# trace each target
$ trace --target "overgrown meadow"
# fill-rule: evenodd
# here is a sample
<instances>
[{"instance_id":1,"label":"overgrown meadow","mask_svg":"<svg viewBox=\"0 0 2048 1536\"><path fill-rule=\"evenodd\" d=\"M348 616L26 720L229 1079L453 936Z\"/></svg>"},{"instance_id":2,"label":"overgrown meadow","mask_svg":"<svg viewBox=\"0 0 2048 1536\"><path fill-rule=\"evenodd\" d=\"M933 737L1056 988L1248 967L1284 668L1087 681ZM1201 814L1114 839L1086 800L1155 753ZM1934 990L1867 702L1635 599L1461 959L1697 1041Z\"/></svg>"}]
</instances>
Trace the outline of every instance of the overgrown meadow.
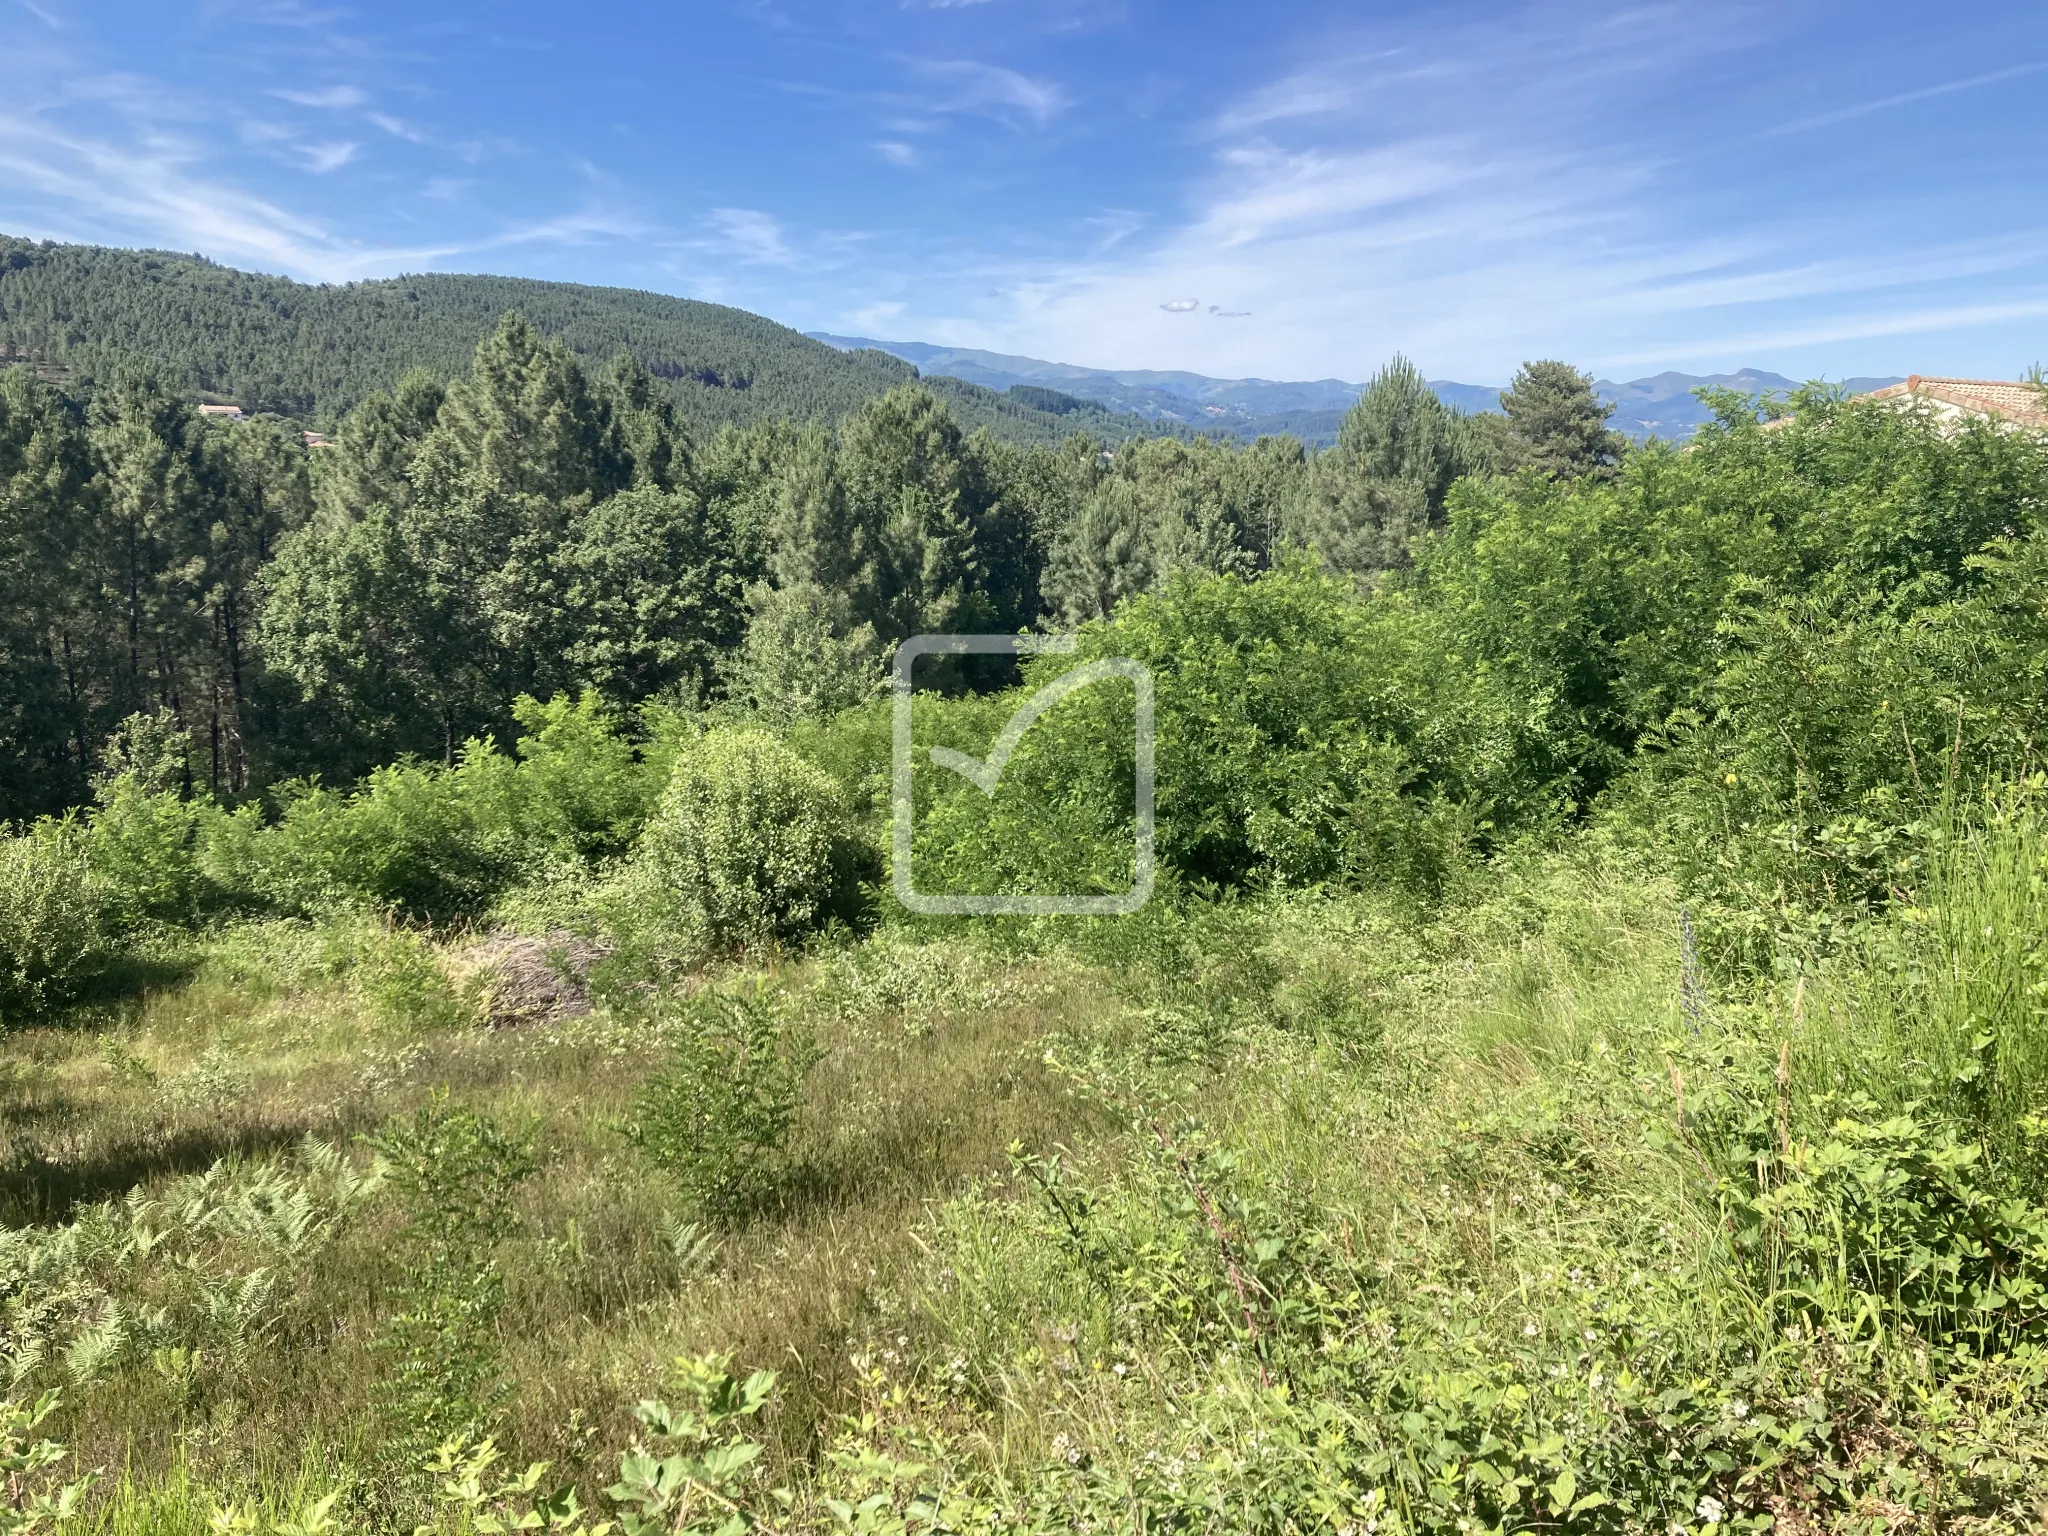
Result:
<instances>
[{"instance_id":1,"label":"overgrown meadow","mask_svg":"<svg viewBox=\"0 0 2048 1536\"><path fill-rule=\"evenodd\" d=\"M1473 468L1443 487L1363 478L1314 515L1399 548L1393 559L1347 562L1326 539L1276 537L1252 559L1156 561L1022 677L943 672L917 700L916 875L924 890L1115 892L1131 880L1132 691L1115 680L1072 693L1031 727L993 794L924 760L933 745L981 754L1030 692L1090 659L1134 657L1157 679L1159 894L1129 918L912 918L889 896L889 714L843 615L825 650L772 649L792 611L762 600L747 650L788 686L619 703L594 689L508 703L512 729L329 785L309 776L238 798L204 792L188 727L169 710L130 715L101 753L90 805L18 825L0 849L0 1529L218 1533L653 1531L2022 1531L2048 1518L2048 780L2048 445L1990 424L1960 429L1814 392L1767 427L1740 401L1687 452L1653 446L1614 466Z\"/></svg>"}]
</instances>

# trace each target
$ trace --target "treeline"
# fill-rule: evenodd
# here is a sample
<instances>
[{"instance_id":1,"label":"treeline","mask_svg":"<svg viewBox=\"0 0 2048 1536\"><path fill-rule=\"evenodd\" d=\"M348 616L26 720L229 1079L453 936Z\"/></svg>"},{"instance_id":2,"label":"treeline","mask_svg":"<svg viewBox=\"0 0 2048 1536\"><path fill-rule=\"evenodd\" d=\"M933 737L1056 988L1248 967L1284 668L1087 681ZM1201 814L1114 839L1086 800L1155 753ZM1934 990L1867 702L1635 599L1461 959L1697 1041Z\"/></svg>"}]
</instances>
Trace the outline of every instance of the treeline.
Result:
<instances>
[{"instance_id":1,"label":"treeline","mask_svg":"<svg viewBox=\"0 0 2048 1536\"><path fill-rule=\"evenodd\" d=\"M340 285L312 285L228 268L195 256L0 238L0 362L26 361L82 386L141 361L172 386L323 428L415 368L446 380L464 371L477 344L513 309L591 367L624 350L639 361L675 408L706 429L786 419L837 422L879 393L918 377L913 366L878 351L841 352L747 311L641 291L489 276L432 274ZM1073 429L1057 413L957 379L935 383L965 423L1018 442L1053 442ZM1135 436L1146 425L1134 417L1094 422L1096 431Z\"/></svg>"},{"instance_id":2,"label":"treeline","mask_svg":"<svg viewBox=\"0 0 2048 1536\"><path fill-rule=\"evenodd\" d=\"M1618 454L1584 379L1559 365L1534 365L1499 421L1456 416L1404 361L1386 369L1348 419L1337 447L1313 457L1284 437L1236 451L1203 439L1018 446L961 427L940 395L914 384L875 396L838 428L769 422L693 441L658 382L625 353L596 374L517 315L504 317L454 384L417 370L355 407L329 446L310 448L275 421L209 421L157 376L126 368L82 403L19 367L0 376L0 694L0 816L20 820L84 801L108 736L129 716L164 714L194 741L188 784L229 804L285 777L351 778L408 753L448 762L471 735L511 736L516 697L591 693L615 708L731 699L778 720L826 712L872 693L885 650L912 632L997 631L1101 617L1182 569L1250 574L1299 542L1348 572L1397 567L1460 475L1531 459L1555 474L1610 474Z\"/></svg>"}]
</instances>

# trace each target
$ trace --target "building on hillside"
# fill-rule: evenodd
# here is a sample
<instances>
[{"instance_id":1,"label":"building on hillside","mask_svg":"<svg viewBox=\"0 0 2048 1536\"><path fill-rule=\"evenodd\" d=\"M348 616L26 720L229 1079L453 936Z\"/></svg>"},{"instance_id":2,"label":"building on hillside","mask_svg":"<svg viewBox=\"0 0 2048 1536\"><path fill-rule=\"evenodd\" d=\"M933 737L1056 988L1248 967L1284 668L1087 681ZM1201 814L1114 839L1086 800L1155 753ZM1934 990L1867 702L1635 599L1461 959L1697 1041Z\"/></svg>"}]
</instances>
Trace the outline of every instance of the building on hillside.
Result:
<instances>
[{"instance_id":1,"label":"building on hillside","mask_svg":"<svg viewBox=\"0 0 2048 1536\"><path fill-rule=\"evenodd\" d=\"M1899 408L1926 408L1944 427L1959 427L1970 421L1999 421L2034 429L2048 429L2048 394L2031 382L1916 376L1856 398L1895 405Z\"/></svg>"},{"instance_id":2,"label":"building on hillside","mask_svg":"<svg viewBox=\"0 0 2048 1536\"><path fill-rule=\"evenodd\" d=\"M334 446L327 434L309 430L301 432L300 436L305 447L309 449L330 447Z\"/></svg>"},{"instance_id":3,"label":"building on hillside","mask_svg":"<svg viewBox=\"0 0 2048 1536\"><path fill-rule=\"evenodd\" d=\"M241 406L230 404L211 404L201 403L198 408L200 416L236 421L244 420L245 416Z\"/></svg>"}]
</instances>

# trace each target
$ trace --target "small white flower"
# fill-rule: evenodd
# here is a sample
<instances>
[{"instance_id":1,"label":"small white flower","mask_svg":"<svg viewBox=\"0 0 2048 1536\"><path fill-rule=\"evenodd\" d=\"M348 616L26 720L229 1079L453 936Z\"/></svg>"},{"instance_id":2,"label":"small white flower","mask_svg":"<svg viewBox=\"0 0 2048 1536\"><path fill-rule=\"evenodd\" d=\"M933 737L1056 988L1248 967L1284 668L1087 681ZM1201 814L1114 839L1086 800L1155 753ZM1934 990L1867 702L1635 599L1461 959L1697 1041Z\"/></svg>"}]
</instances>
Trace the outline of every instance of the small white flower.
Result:
<instances>
[{"instance_id":1,"label":"small white flower","mask_svg":"<svg viewBox=\"0 0 2048 1536\"><path fill-rule=\"evenodd\" d=\"M1532 1321L1525 1324L1523 1331L1524 1335L1530 1337L1536 1337L1540 1332L1538 1325Z\"/></svg>"},{"instance_id":2,"label":"small white flower","mask_svg":"<svg viewBox=\"0 0 2048 1536\"><path fill-rule=\"evenodd\" d=\"M1722 1502L1710 1496L1702 1496L1696 1507L1696 1513L1711 1526L1721 1523L1725 1510Z\"/></svg>"}]
</instances>

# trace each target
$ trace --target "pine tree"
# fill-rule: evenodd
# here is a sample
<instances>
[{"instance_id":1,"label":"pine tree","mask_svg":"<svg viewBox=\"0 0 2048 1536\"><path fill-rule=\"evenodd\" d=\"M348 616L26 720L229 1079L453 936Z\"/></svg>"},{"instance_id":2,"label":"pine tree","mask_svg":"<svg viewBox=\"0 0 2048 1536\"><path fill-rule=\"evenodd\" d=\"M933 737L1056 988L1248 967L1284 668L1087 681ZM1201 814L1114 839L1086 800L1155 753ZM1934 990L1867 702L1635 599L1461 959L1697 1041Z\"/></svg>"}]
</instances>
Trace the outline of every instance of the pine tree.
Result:
<instances>
[{"instance_id":1,"label":"pine tree","mask_svg":"<svg viewBox=\"0 0 2048 1536\"><path fill-rule=\"evenodd\" d=\"M660 392L652 375L629 353L621 351L613 358L599 386L610 417L612 438L606 452L630 466L631 485L669 491L689 475L687 436L677 418L672 402Z\"/></svg>"},{"instance_id":2,"label":"pine tree","mask_svg":"<svg viewBox=\"0 0 2048 1536\"><path fill-rule=\"evenodd\" d=\"M1150 587L1154 568L1146 538L1145 515L1133 484L1124 478L1111 478L1098 489L1067 524L1054 543L1043 581L1044 599L1050 617L1065 627L1111 617L1122 602Z\"/></svg>"},{"instance_id":3,"label":"pine tree","mask_svg":"<svg viewBox=\"0 0 2048 1536\"><path fill-rule=\"evenodd\" d=\"M0 370L0 822L59 810L84 795L94 746L116 720L104 691L117 651L106 646L116 627L102 605L103 584L91 562L102 549L101 500L92 482L91 458L82 423L55 389L38 382L27 368Z\"/></svg>"},{"instance_id":4,"label":"pine tree","mask_svg":"<svg viewBox=\"0 0 2048 1536\"><path fill-rule=\"evenodd\" d=\"M247 718L260 664L259 626L266 570L282 537L309 520L312 499L305 450L301 442L270 420L219 425L201 443L210 499L204 574L197 601L209 628L203 682L208 694L202 711L195 706L191 722L201 738L212 791L216 796L238 796L251 787L251 754Z\"/></svg>"},{"instance_id":5,"label":"pine tree","mask_svg":"<svg viewBox=\"0 0 2048 1536\"><path fill-rule=\"evenodd\" d=\"M650 485L627 490L576 516L558 555L568 626L564 655L575 687L595 689L617 704L630 705L658 696L680 696L695 705L709 688L724 656L743 638L747 618L744 575L733 555L734 542L715 511L691 490L664 492Z\"/></svg>"},{"instance_id":6,"label":"pine tree","mask_svg":"<svg viewBox=\"0 0 2048 1536\"><path fill-rule=\"evenodd\" d=\"M1414 534L1441 521L1450 487L1460 476L1486 467L1484 443L1467 420L1443 403L1412 363L1398 354L1373 380L1341 425L1336 446L1313 461L1301 501L1288 521L1291 537L1314 548L1336 568L1363 573L1403 565Z\"/></svg>"},{"instance_id":7,"label":"pine tree","mask_svg":"<svg viewBox=\"0 0 2048 1536\"><path fill-rule=\"evenodd\" d=\"M1589 478L1610 479L1616 475L1627 450L1627 439L1606 425L1616 406L1599 402L1591 377L1558 360L1526 361L1501 397L1515 451L1513 467L1532 467L1555 479Z\"/></svg>"}]
</instances>

